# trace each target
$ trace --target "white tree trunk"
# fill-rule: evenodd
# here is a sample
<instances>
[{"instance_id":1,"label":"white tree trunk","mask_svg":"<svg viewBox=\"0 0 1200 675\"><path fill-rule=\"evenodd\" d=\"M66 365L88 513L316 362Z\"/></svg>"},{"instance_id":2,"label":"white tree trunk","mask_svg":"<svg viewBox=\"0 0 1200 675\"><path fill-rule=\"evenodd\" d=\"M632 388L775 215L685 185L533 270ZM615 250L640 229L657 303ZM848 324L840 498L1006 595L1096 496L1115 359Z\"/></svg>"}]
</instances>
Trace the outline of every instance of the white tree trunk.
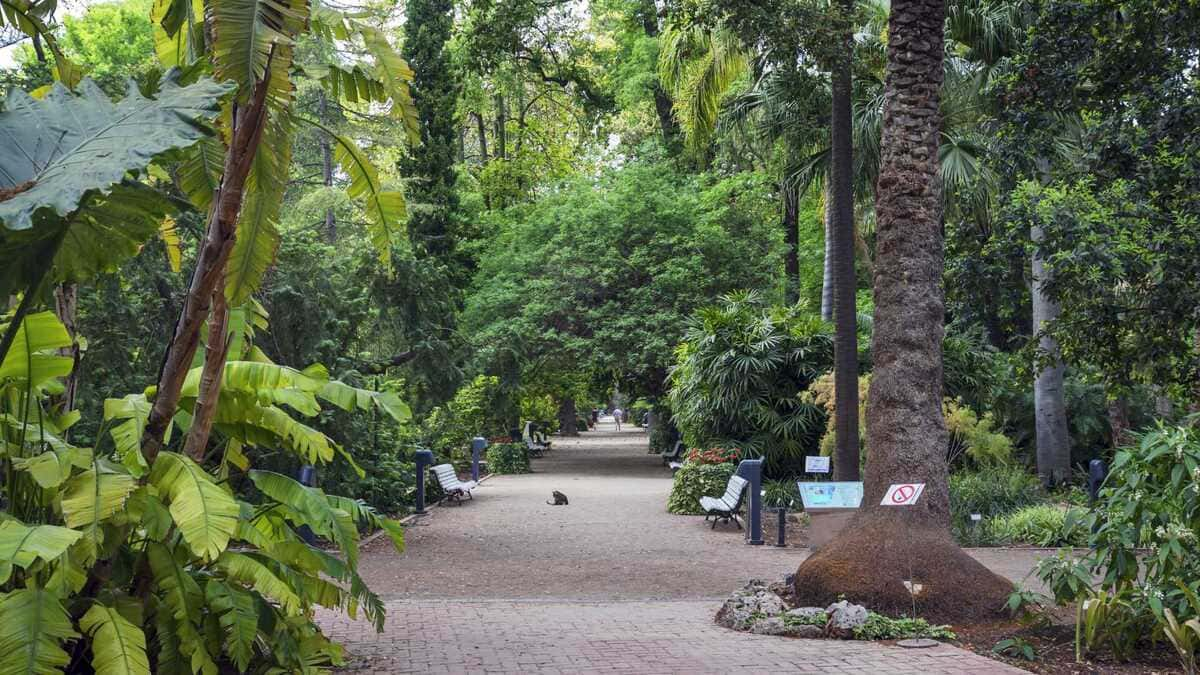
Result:
<instances>
[{"instance_id":1,"label":"white tree trunk","mask_svg":"<svg viewBox=\"0 0 1200 675\"><path fill-rule=\"evenodd\" d=\"M832 220L831 195L827 184L824 192L823 199L824 223L824 249L821 306L820 310L822 319L826 321L833 321L833 297L834 293L832 241Z\"/></svg>"},{"instance_id":2,"label":"white tree trunk","mask_svg":"<svg viewBox=\"0 0 1200 675\"><path fill-rule=\"evenodd\" d=\"M1034 383L1037 471L1044 485L1057 484L1069 478L1071 441L1068 430L1063 381L1065 368L1059 357L1059 347L1052 337L1042 334L1039 338L1039 350L1053 359L1050 365L1039 372ZM1057 318L1060 312L1059 306L1044 294L1042 288L1050 275L1036 249L1044 234L1040 227L1032 226L1031 237L1035 247L1032 259L1032 275L1031 294L1034 332L1039 334L1047 323Z\"/></svg>"}]
</instances>

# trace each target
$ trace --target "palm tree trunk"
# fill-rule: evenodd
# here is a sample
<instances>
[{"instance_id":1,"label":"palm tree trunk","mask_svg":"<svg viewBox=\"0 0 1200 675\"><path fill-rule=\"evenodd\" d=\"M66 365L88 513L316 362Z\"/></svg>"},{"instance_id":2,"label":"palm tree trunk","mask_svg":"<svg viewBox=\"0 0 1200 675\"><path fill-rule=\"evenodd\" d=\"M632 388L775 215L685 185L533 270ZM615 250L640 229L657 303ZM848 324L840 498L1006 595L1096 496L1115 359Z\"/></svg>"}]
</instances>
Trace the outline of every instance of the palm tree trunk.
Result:
<instances>
[{"instance_id":1,"label":"palm tree trunk","mask_svg":"<svg viewBox=\"0 0 1200 675\"><path fill-rule=\"evenodd\" d=\"M841 57L834 65L832 77L831 157L830 179L832 204L827 207L827 213L831 212L828 242L833 244L827 247L832 254L833 282L834 353L835 441L833 476L835 481L858 481L860 474L859 463L857 325L853 198L852 83L852 63L853 55L850 17L853 13L854 0L843 0L841 10L846 13L842 21Z\"/></svg>"},{"instance_id":2,"label":"palm tree trunk","mask_svg":"<svg viewBox=\"0 0 1200 675\"><path fill-rule=\"evenodd\" d=\"M784 231L787 250L785 261L785 302L790 305L799 301L799 235L798 226L799 194L795 186L789 185L787 180L783 180L780 186L783 203L782 224Z\"/></svg>"},{"instance_id":3,"label":"palm tree trunk","mask_svg":"<svg viewBox=\"0 0 1200 675\"><path fill-rule=\"evenodd\" d=\"M940 622L995 616L1012 586L956 547L949 531L949 495L945 451L947 434L942 413L943 262L938 165L939 98L942 80L944 0L894 0L891 5L880 174L876 196L878 246L874 272L875 317L872 347L874 366L867 407L868 464L862 508L846 528L802 564L793 579L797 598L803 605L822 605L843 595L880 613L898 615L912 612L916 604L922 617ZM922 483L926 486L916 505L888 506L880 504L892 483ZM920 584L917 596L908 590Z\"/></svg>"},{"instance_id":4,"label":"palm tree trunk","mask_svg":"<svg viewBox=\"0 0 1200 675\"><path fill-rule=\"evenodd\" d=\"M1042 227L1032 226L1031 239L1033 243L1031 297L1034 330L1039 336L1039 351L1052 361L1036 375L1034 389L1037 472L1044 486L1050 487L1068 479L1070 470L1070 442L1064 393L1064 365L1061 360L1057 343L1053 337L1042 333L1048 323L1054 321L1060 313L1060 307L1044 293L1044 286L1050 279L1050 273L1037 249L1043 237Z\"/></svg>"},{"instance_id":5,"label":"palm tree trunk","mask_svg":"<svg viewBox=\"0 0 1200 675\"><path fill-rule=\"evenodd\" d=\"M832 215L831 194L827 184L823 196L824 250L821 305L821 316L823 320L833 322L833 299L834 295Z\"/></svg>"},{"instance_id":6,"label":"palm tree trunk","mask_svg":"<svg viewBox=\"0 0 1200 675\"><path fill-rule=\"evenodd\" d=\"M235 242L237 220L243 200L245 184L268 117L266 102L270 79L269 62L268 69L247 103L235 109L232 138L226 155L222 177L211 206L204 238L201 243L188 292L162 363L152 406L141 441L142 452L148 464L152 464L163 446L166 430L177 410L180 392L198 346L201 327L209 314L215 291L223 285L226 264Z\"/></svg>"}]
</instances>

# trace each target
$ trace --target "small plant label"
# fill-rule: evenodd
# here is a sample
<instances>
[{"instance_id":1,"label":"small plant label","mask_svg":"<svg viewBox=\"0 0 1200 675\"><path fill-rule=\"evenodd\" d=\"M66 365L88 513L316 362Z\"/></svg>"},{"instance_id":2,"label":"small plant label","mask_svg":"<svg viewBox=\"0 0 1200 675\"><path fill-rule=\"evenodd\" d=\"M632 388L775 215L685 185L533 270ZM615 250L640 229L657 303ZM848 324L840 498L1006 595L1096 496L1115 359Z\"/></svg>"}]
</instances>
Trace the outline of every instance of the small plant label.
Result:
<instances>
[{"instance_id":1,"label":"small plant label","mask_svg":"<svg viewBox=\"0 0 1200 675\"><path fill-rule=\"evenodd\" d=\"M806 456L805 461L805 472L810 473L830 473L830 457L816 456Z\"/></svg>"},{"instance_id":2,"label":"small plant label","mask_svg":"<svg viewBox=\"0 0 1200 675\"><path fill-rule=\"evenodd\" d=\"M881 502L882 506L910 506L916 504L925 487L925 483L908 483L906 484L894 484L890 486Z\"/></svg>"}]
</instances>

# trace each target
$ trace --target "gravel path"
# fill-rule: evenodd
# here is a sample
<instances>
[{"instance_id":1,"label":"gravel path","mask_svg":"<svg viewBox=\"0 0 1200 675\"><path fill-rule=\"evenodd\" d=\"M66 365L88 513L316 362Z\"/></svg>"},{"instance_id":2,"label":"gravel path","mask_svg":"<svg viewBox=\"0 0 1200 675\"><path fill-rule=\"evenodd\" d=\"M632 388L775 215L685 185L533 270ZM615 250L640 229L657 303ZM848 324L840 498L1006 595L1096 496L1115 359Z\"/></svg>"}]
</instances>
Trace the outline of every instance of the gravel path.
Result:
<instances>
[{"instance_id":1,"label":"gravel path","mask_svg":"<svg viewBox=\"0 0 1200 675\"><path fill-rule=\"evenodd\" d=\"M554 438L554 450L534 462L535 474L491 477L475 491L475 499L460 506L436 507L407 529L407 551L399 555L383 540L369 546L359 565L364 580L388 603L388 631L377 636L364 625L324 611L317 616L327 631L348 646L356 670L383 672L727 672L752 669L762 672L878 672L899 673L1018 672L991 660L949 647L917 652L879 644L768 638L719 629L711 621L721 599L753 577L774 581L797 568L808 549L745 545L742 531L723 525L712 531L702 517L668 515L665 506L672 475L657 455L647 454L647 436L629 425L621 432L603 421L599 429L575 439ZM991 568L1011 578L1022 577L1044 551L1000 551L992 549L972 553ZM566 493L569 506L548 506L552 489Z\"/></svg>"}]
</instances>

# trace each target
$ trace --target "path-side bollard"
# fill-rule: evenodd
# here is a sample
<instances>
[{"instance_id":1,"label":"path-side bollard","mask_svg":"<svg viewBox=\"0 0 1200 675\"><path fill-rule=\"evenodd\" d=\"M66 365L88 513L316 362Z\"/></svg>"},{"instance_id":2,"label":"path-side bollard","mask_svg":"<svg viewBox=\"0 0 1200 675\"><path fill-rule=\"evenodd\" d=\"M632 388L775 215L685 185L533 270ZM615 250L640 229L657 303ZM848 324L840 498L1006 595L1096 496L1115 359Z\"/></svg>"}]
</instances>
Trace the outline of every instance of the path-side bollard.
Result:
<instances>
[{"instance_id":1,"label":"path-side bollard","mask_svg":"<svg viewBox=\"0 0 1200 675\"><path fill-rule=\"evenodd\" d=\"M1099 459L1094 459L1089 462L1088 477L1088 490L1090 499L1090 503L1094 505L1098 498L1099 491L1106 478L1107 472L1107 467L1104 461Z\"/></svg>"},{"instance_id":2,"label":"path-side bollard","mask_svg":"<svg viewBox=\"0 0 1200 675\"><path fill-rule=\"evenodd\" d=\"M763 459L750 459L739 462L737 474L748 481L749 498L747 530L746 535L748 544L755 545L760 545L764 544L761 519L762 497L761 492Z\"/></svg>"},{"instance_id":3,"label":"path-side bollard","mask_svg":"<svg viewBox=\"0 0 1200 675\"><path fill-rule=\"evenodd\" d=\"M778 518L777 542L774 546L778 547L786 547L786 533L787 511L787 507L777 507L776 509Z\"/></svg>"},{"instance_id":4,"label":"path-side bollard","mask_svg":"<svg viewBox=\"0 0 1200 675\"><path fill-rule=\"evenodd\" d=\"M426 513L425 506L425 479L426 469L433 464L433 454L430 450L422 449L415 452L416 492L416 504L415 513L420 514Z\"/></svg>"},{"instance_id":5,"label":"path-side bollard","mask_svg":"<svg viewBox=\"0 0 1200 675\"><path fill-rule=\"evenodd\" d=\"M472 440L472 458L471 479L478 483L480 476L479 466L481 453L488 445L486 440L481 437L474 437Z\"/></svg>"}]
</instances>

